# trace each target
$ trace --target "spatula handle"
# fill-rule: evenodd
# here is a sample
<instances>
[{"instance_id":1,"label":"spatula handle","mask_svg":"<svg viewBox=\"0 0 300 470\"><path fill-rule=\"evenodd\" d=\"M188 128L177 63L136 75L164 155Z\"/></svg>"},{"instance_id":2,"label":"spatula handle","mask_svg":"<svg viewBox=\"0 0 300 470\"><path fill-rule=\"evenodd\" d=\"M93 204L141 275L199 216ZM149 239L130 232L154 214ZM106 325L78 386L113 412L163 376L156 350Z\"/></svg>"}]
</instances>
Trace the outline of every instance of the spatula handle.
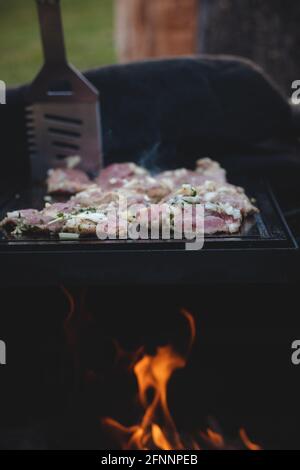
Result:
<instances>
[{"instance_id":1,"label":"spatula handle","mask_svg":"<svg viewBox=\"0 0 300 470\"><path fill-rule=\"evenodd\" d=\"M45 62L48 63L67 63L64 39L62 21L60 6L60 0L36 0L38 11L41 33Z\"/></svg>"}]
</instances>

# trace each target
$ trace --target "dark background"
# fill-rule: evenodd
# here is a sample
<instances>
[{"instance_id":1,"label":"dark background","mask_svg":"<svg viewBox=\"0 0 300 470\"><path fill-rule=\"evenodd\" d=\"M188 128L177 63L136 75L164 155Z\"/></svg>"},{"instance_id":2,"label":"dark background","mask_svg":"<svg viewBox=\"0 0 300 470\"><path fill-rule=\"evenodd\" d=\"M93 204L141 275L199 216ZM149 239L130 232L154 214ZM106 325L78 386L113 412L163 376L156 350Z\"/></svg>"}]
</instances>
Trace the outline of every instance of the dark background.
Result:
<instances>
[{"instance_id":1,"label":"dark background","mask_svg":"<svg viewBox=\"0 0 300 470\"><path fill-rule=\"evenodd\" d=\"M199 0L199 52L209 54L223 54L238 55L252 60L262 67L277 83L286 96L291 97L291 85L293 81L299 79L300 71L300 63L299 59L300 41L299 23L300 19L300 6L298 1L290 0Z\"/></svg>"}]
</instances>

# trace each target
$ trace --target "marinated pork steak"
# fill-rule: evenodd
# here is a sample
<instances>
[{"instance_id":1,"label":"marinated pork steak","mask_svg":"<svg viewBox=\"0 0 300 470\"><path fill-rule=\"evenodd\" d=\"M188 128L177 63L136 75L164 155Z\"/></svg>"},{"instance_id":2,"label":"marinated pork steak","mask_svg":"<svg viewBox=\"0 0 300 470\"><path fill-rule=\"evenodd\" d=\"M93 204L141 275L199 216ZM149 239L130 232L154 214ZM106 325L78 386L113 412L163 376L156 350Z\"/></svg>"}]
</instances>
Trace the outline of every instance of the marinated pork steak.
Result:
<instances>
[{"instance_id":1,"label":"marinated pork steak","mask_svg":"<svg viewBox=\"0 0 300 470\"><path fill-rule=\"evenodd\" d=\"M122 187L123 186L133 179L138 179L145 176L149 174L145 169L133 163L124 163L120 164L113 164L103 169L100 174L96 180L96 183L101 187L106 190Z\"/></svg>"},{"instance_id":2,"label":"marinated pork steak","mask_svg":"<svg viewBox=\"0 0 300 470\"><path fill-rule=\"evenodd\" d=\"M174 189L178 188L182 184L186 184L188 183L194 186L199 186L203 184L207 181L213 181L219 183L226 183L226 173L224 169L220 167L219 163L215 162L208 158L197 160L196 165L196 170L194 171L188 170L184 168L178 169L171 171L167 171L160 173L157 177L158 181L163 181L170 185Z\"/></svg>"},{"instance_id":3,"label":"marinated pork steak","mask_svg":"<svg viewBox=\"0 0 300 470\"><path fill-rule=\"evenodd\" d=\"M212 234L220 232L227 233L234 233L239 231L244 218L251 214L257 212L257 208L253 205L245 194L243 189L229 184L221 185L214 182L207 181L202 186L194 187L189 184L185 184L168 198L165 202L172 207L181 207L185 204L193 204L191 205L202 204L204 207L204 230L205 234Z\"/></svg>"},{"instance_id":4,"label":"marinated pork steak","mask_svg":"<svg viewBox=\"0 0 300 470\"><path fill-rule=\"evenodd\" d=\"M157 217L158 224L164 223L163 217L167 217L172 222L175 212L183 208L186 203L192 207L190 224L194 225L197 203L204 207L204 226L205 234L224 233L234 233L238 232L244 219L257 211L242 188L227 183L225 170L217 163L208 158L197 160L195 171L183 169L162 172L152 177L147 170L132 163L113 164L104 169L96 179L91 181L85 173L75 169L57 169L49 171L48 190L51 194L69 194L69 199L64 203L46 204L42 211L31 209L9 212L6 217L0 224L1 229L14 236L19 237L27 233L35 233L64 236L71 234L78 236L99 235L99 231L111 235L109 221L112 209L118 210L117 220L126 221L130 230L130 225L140 223L142 214L146 211L148 219L153 207L165 215ZM118 228L117 236L121 236L122 229ZM125 208L119 206L125 202Z\"/></svg>"},{"instance_id":5,"label":"marinated pork steak","mask_svg":"<svg viewBox=\"0 0 300 470\"><path fill-rule=\"evenodd\" d=\"M99 186L104 190L108 190L117 189L125 186L148 192L156 199L166 196L168 192L172 191L182 184L189 183L195 186L198 186L209 180L221 183L226 183L226 172L218 163L208 158L204 158L196 161L196 168L194 171L183 168L170 171L166 171L154 176L150 175L147 170L133 163L112 164L102 170L99 176L92 182L85 173L80 170L67 168L63 169L59 168L50 170L47 182L49 194L75 194L84 190L93 184Z\"/></svg>"},{"instance_id":6,"label":"marinated pork steak","mask_svg":"<svg viewBox=\"0 0 300 470\"><path fill-rule=\"evenodd\" d=\"M74 194L82 191L87 188L91 185L91 181L87 175L81 170L68 168L64 169L59 168L49 170L48 175L47 183L48 189L48 194Z\"/></svg>"}]
</instances>

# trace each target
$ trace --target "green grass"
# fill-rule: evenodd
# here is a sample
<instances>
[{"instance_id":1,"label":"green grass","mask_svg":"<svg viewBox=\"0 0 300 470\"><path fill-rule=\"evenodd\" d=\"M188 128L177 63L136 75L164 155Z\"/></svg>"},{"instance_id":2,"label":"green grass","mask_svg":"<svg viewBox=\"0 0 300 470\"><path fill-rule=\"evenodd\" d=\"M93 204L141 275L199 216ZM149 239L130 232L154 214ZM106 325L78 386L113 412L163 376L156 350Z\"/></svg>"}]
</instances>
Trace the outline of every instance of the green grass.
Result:
<instances>
[{"instance_id":1,"label":"green grass","mask_svg":"<svg viewBox=\"0 0 300 470\"><path fill-rule=\"evenodd\" d=\"M114 0L61 0L66 44L69 59L71 63L81 70L113 63L116 61L113 37L113 6ZM0 0L0 80L4 80L9 85L20 84L32 80L40 68L43 62L35 0Z\"/></svg>"}]
</instances>

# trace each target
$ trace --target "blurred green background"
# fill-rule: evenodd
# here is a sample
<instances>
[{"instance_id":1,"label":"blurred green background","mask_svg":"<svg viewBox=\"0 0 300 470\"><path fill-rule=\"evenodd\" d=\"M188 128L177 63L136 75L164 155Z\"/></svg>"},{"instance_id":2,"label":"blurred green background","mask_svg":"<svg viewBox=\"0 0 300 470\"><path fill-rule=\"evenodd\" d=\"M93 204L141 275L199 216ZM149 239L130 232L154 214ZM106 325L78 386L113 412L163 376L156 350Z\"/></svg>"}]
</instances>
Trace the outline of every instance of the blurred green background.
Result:
<instances>
[{"instance_id":1,"label":"blurred green background","mask_svg":"<svg viewBox=\"0 0 300 470\"><path fill-rule=\"evenodd\" d=\"M69 60L78 68L82 70L116 62L113 37L113 6L114 0L61 0L66 44ZM42 54L35 0L0 0L0 79L5 81L9 85L20 84L33 79L42 64Z\"/></svg>"}]
</instances>

